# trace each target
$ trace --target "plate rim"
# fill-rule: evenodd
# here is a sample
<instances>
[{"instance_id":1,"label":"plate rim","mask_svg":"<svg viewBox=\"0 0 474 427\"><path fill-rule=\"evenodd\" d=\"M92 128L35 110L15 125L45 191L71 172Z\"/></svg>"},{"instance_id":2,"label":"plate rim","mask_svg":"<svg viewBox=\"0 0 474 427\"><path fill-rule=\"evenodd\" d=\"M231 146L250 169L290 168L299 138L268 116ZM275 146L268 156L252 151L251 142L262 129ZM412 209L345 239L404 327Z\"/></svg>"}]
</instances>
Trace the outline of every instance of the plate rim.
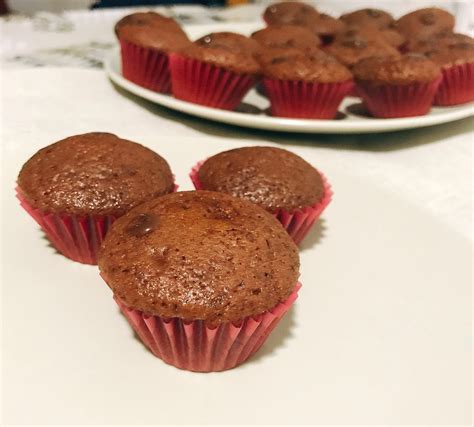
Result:
<instances>
[{"instance_id":1,"label":"plate rim","mask_svg":"<svg viewBox=\"0 0 474 427\"><path fill-rule=\"evenodd\" d=\"M125 78L117 70L116 64L120 64L120 49L117 44L107 55L104 61L104 68L109 78L116 84L130 93L159 105L182 113L212 121L241 127L273 131L279 131L301 133L353 134L362 133L380 133L426 127L460 120L474 115L474 102L456 107L446 107L455 109L444 113L430 114L423 116L401 118L383 119L371 118L347 122L336 120L304 119L278 118L267 116L258 116L213 108L200 105L177 99L169 95L157 93L142 87Z\"/></svg>"}]
</instances>

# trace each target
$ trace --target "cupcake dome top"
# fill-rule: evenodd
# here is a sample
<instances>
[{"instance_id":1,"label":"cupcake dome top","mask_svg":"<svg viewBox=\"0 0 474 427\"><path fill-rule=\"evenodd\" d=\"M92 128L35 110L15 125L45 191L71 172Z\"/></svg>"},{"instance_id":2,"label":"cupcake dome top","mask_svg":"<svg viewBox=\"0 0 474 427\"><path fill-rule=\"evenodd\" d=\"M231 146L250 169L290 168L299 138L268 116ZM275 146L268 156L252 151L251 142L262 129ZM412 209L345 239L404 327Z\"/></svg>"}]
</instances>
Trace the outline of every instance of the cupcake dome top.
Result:
<instances>
[{"instance_id":1,"label":"cupcake dome top","mask_svg":"<svg viewBox=\"0 0 474 427\"><path fill-rule=\"evenodd\" d=\"M317 35L322 37L333 36L344 30L345 26L344 22L337 19L326 14L321 14L316 18L315 18L308 23L306 27L310 29Z\"/></svg>"},{"instance_id":2,"label":"cupcake dome top","mask_svg":"<svg viewBox=\"0 0 474 427\"><path fill-rule=\"evenodd\" d=\"M260 66L254 57L252 53L237 49L221 45L202 45L194 43L179 51L179 55L190 59L194 59L211 65L229 70L239 74L259 75L261 71Z\"/></svg>"},{"instance_id":3,"label":"cupcake dome top","mask_svg":"<svg viewBox=\"0 0 474 427\"><path fill-rule=\"evenodd\" d=\"M430 82L440 76L440 68L432 61L420 54L407 54L397 58L384 58L377 57L364 59L354 66L353 71L356 80L369 81L375 84L393 84L397 85L409 84L417 82Z\"/></svg>"},{"instance_id":4,"label":"cupcake dome top","mask_svg":"<svg viewBox=\"0 0 474 427\"><path fill-rule=\"evenodd\" d=\"M260 50L260 45L254 40L241 34L230 32L218 32L214 33L211 33L204 36L195 41L195 44L200 45L212 47L220 47L238 50L253 54L257 54Z\"/></svg>"},{"instance_id":5,"label":"cupcake dome top","mask_svg":"<svg viewBox=\"0 0 474 427\"><path fill-rule=\"evenodd\" d=\"M204 320L212 326L225 322L237 322L248 316L255 316L271 309L290 295L299 277L299 256L297 248L279 222L271 215L252 203L223 194L205 191L173 193L144 203L117 220L110 230L102 247L98 263L101 273L117 297L127 306L151 315L189 320Z\"/></svg>"},{"instance_id":6,"label":"cupcake dome top","mask_svg":"<svg viewBox=\"0 0 474 427\"><path fill-rule=\"evenodd\" d=\"M474 63L474 44L470 41L463 41L461 42L446 44L428 51L424 53L429 59L443 68L448 68L455 65L459 65L469 63Z\"/></svg>"},{"instance_id":7,"label":"cupcake dome top","mask_svg":"<svg viewBox=\"0 0 474 427\"><path fill-rule=\"evenodd\" d=\"M286 150L272 147L245 147L222 152L207 159L198 171L198 177L203 189L226 193L252 202L271 212L281 209L285 209L289 211L313 205L322 199L324 192L323 180L316 169L300 157Z\"/></svg>"},{"instance_id":8,"label":"cupcake dome top","mask_svg":"<svg viewBox=\"0 0 474 427\"><path fill-rule=\"evenodd\" d=\"M353 25L365 28L370 27L379 29L388 27L392 25L395 21L391 14L385 11L379 9L369 8L354 11L349 13L344 14L339 18L349 26Z\"/></svg>"},{"instance_id":9,"label":"cupcake dome top","mask_svg":"<svg viewBox=\"0 0 474 427\"><path fill-rule=\"evenodd\" d=\"M119 40L124 40L143 47L156 49L168 52L178 50L191 43L186 34L174 19L166 17L154 12L140 12L123 17L115 26L115 31Z\"/></svg>"},{"instance_id":10,"label":"cupcake dome top","mask_svg":"<svg viewBox=\"0 0 474 427\"><path fill-rule=\"evenodd\" d=\"M461 44L465 43L474 46L474 39L468 35L457 33L453 33L445 31L437 34L433 36L428 39L422 40L416 39L410 39L406 48L410 51L424 53L430 51L437 50L441 48L447 48Z\"/></svg>"},{"instance_id":11,"label":"cupcake dome top","mask_svg":"<svg viewBox=\"0 0 474 427\"><path fill-rule=\"evenodd\" d=\"M288 56L275 58L274 60L263 64L263 73L265 77L272 79L323 83L338 83L352 80L352 74L346 67L333 58L328 55L317 55L293 56Z\"/></svg>"},{"instance_id":12,"label":"cupcake dome top","mask_svg":"<svg viewBox=\"0 0 474 427\"><path fill-rule=\"evenodd\" d=\"M425 8L414 11L403 16L396 21L396 29L407 37L413 37L413 35L420 39L426 38L439 32L444 31L452 31L455 24L455 19L453 15L445 10L437 8Z\"/></svg>"},{"instance_id":13,"label":"cupcake dome top","mask_svg":"<svg viewBox=\"0 0 474 427\"><path fill-rule=\"evenodd\" d=\"M367 58L374 56L393 56L397 57L401 55L398 50L384 41L370 40L356 36L356 37L339 40L327 47L326 51L344 65L351 67L361 60Z\"/></svg>"},{"instance_id":14,"label":"cupcake dome top","mask_svg":"<svg viewBox=\"0 0 474 427\"><path fill-rule=\"evenodd\" d=\"M76 215L120 215L147 199L172 192L174 187L174 180L169 166L165 160L156 153L141 145L118 137L112 134L96 132L69 137L39 150L22 168L18 178L18 185L23 195L34 207L53 213L66 213Z\"/></svg>"},{"instance_id":15,"label":"cupcake dome top","mask_svg":"<svg viewBox=\"0 0 474 427\"><path fill-rule=\"evenodd\" d=\"M317 35L307 28L293 25L275 25L257 31L252 34L252 39L259 43L261 45L266 48L281 48L298 49L310 53L315 52L321 44L321 41Z\"/></svg>"},{"instance_id":16,"label":"cupcake dome top","mask_svg":"<svg viewBox=\"0 0 474 427\"><path fill-rule=\"evenodd\" d=\"M398 32L390 28L377 28L369 25L367 26L349 26L342 32L336 36L336 41L359 39L367 41L382 41L394 47L399 48L406 42L406 38Z\"/></svg>"},{"instance_id":17,"label":"cupcake dome top","mask_svg":"<svg viewBox=\"0 0 474 427\"><path fill-rule=\"evenodd\" d=\"M269 5L264 11L263 18L268 25L284 25L288 24L293 25L307 25L313 22L320 14L310 5L300 2L292 2L288 1L286 2L282 2Z\"/></svg>"}]
</instances>

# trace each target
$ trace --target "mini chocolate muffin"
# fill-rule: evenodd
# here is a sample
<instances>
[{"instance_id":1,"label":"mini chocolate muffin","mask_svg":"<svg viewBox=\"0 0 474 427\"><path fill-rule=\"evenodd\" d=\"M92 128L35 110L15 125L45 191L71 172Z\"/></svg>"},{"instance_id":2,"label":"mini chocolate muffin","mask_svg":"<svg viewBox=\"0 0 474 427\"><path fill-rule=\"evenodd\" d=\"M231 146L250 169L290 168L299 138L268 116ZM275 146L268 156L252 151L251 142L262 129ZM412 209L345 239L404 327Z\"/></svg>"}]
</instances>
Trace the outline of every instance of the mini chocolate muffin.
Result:
<instances>
[{"instance_id":1,"label":"mini chocolate muffin","mask_svg":"<svg viewBox=\"0 0 474 427\"><path fill-rule=\"evenodd\" d=\"M364 38L354 37L352 38L347 38L337 41L326 48L326 52L336 58L340 62L348 67L352 67L358 62L363 59L375 56L386 57L400 57L400 54L397 49L383 41L367 40Z\"/></svg>"},{"instance_id":2,"label":"mini chocolate muffin","mask_svg":"<svg viewBox=\"0 0 474 427\"><path fill-rule=\"evenodd\" d=\"M149 199L172 192L174 188L174 178L166 161L156 153L141 145L118 137L112 134L96 132L69 137L42 149L29 159L21 170L18 179L18 193L23 206L41 226L55 247L67 257L80 262L92 264L96 262L98 248L111 222L137 205Z\"/></svg>"},{"instance_id":3,"label":"mini chocolate muffin","mask_svg":"<svg viewBox=\"0 0 474 427\"><path fill-rule=\"evenodd\" d=\"M170 55L170 64L173 94L176 98L186 101L210 107L229 110L235 110L249 90L255 85L261 73L261 67L251 52L246 51L221 45L203 45L194 43L178 53Z\"/></svg>"},{"instance_id":4,"label":"mini chocolate muffin","mask_svg":"<svg viewBox=\"0 0 474 427\"><path fill-rule=\"evenodd\" d=\"M284 80L301 81L311 83L338 83L352 80L352 75L348 68L329 55L324 53L317 53L316 55L294 56L295 55L280 56L272 61L266 63L262 68L263 76L270 79Z\"/></svg>"},{"instance_id":5,"label":"mini chocolate muffin","mask_svg":"<svg viewBox=\"0 0 474 427\"><path fill-rule=\"evenodd\" d=\"M190 42L186 34L179 25L173 18L169 18L154 12L140 12L123 17L115 26L115 32L118 39L127 41L136 45L166 52L175 51L189 44Z\"/></svg>"},{"instance_id":6,"label":"mini chocolate muffin","mask_svg":"<svg viewBox=\"0 0 474 427\"><path fill-rule=\"evenodd\" d=\"M216 33L211 33L196 40L194 44L212 47L221 47L233 49L250 53L254 55L258 54L261 49L259 43L252 39L241 34L230 32L218 32Z\"/></svg>"},{"instance_id":7,"label":"mini chocolate muffin","mask_svg":"<svg viewBox=\"0 0 474 427\"><path fill-rule=\"evenodd\" d=\"M265 48L280 48L297 49L309 53L315 53L321 44L320 38L307 28L293 25L276 25L254 32L251 37L262 46Z\"/></svg>"},{"instance_id":8,"label":"mini chocolate muffin","mask_svg":"<svg viewBox=\"0 0 474 427\"><path fill-rule=\"evenodd\" d=\"M344 97L348 95L353 88L351 72L334 58L328 55L319 55L291 56L281 56L270 61L262 64L263 76L263 82L266 94L270 101L270 110L272 115L282 117L312 119L333 119L337 114L338 108Z\"/></svg>"},{"instance_id":9,"label":"mini chocolate muffin","mask_svg":"<svg viewBox=\"0 0 474 427\"><path fill-rule=\"evenodd\" d=\"M443 79L439 87L434 101L435 105L447 106L463 104L474 101L474 45L470 39L469 41L453 42L446 44L425 52L426 56L437 64L442 68Z\"/></svg>"},{"instance_id":10,"label":"mini chocolate muffin","mask_svg":"<svg viewBox=\"0 0 474 427\"><path fill-rule=\"evenodd\" d=\"M440 47L425 51L424 53L429 59L437 64L444 69L453 67L454 66L474 62L474 44L471 39L468 43L464 41L449 43L445 45L441 45Z\"/></svg>"},{"instance_id":11,"label":"mini chocolate muffin","mask_svg":"<svg viewBox=\"0 0 474 427\"><path fill-rule=\"evenodd\" d=\"M437 33L444 31L452 31L455 24L455 19L452 14L442 9L436 8L424 8L407 14L398 19L396 23L396 29L408 38L413 37L415 34L418 39L425 39Z\"/></svg>"},{"instance_id":12,"label":"mini chocolate muffin","mask_svg":"<svg viewBox=\"0 0 474 427\"><path fill-rule=\"evenodd\" d=\"M432 102L441 79L441 68L421 54L407 54L400 57L379 57L367 58L357 63L352 69L357 86L357 92L364 101L371 114L377 117L387 118L417 116L425 114L430 110Z\"/></svg>"},{"instance_id":13,"label":"mini chocolate muffin","mask_svg":"<svg viewBox=\"0 0 474 427\"><path fill-rule=\"evenodd\" d=\"M378 9L370 8L362 9L341 15L340 20L344 22L349 26L353 26L357 28L364 28L364 29L369 27L378 29L387 28L393 25L395 21L392 15L385 11Z\"/></svg>"},{"instance_id":14,"label":"mini chocolate muffin","mask_svg":"<svg viewBox=\"0 0 474 427\"><path fill-rule=\"evenodd\" d=\"M254 204L225 194L206 191L173 193L144 203L115 222L102 247L99 259L99 269L124 314L143 341L155 355L180 368L196 371L217 371L231 368L243 362L258 349L278 319L275 313L287 311L292 301L285 302L294 293L299 274L299 257L297 248L275 218Z\"/></svg>"},{"instance_id":15,"label":"mini chocolate muffin","mask_svg":"<svg viewBox=\"0 0 474 427\"><path fill-rule=\"evenodd\" d=\"M169 53L179 50L191 43L185 33L174 20L153 12L135 13L122 18L115 26L115 32L120 43L121 51L122 73L125 78L147 89L158 92L166 93L170 92L171 86L168 58Z\"/></svg>"},{"instance_id":16,"label":"mini chocolate muffin","mask_svg":"<svg viewBox=\"0 0 474 427\"><path fill-rule=\"evenodd\" d=\"M465 34L446 32L442 32L432 36L428 39L422 40L415 38L409 40L407 44L407 50L411 52L425 53L426 52L440 50L438 49L450 48L450 46L454 46L460 43L463 43L474 46L474 39Z\"/></svg>"},{"instance_id":17,"label":"mini chocolate muffin","mask_svg":"<svg viewBox=\"0 0 474 427\"><path fill-rule=\"evenodd\" d=\"M346 26L344 22L325 14L321 14L316 18L309 22L306 26L310 29L319 37L320 37L324 45L330 44L338 34L344 30Z\"/></svg>"},{"instance_id":18,"label":"mini chocolate muffin","mask_svg":"<svg viewBox=\"0 0 474 427\"><path fill-rule=\"evenodd\" d=\"M22 168L18 178L18 184L22 193L31 205L48 212L76 215L111 215L120 216L138 204L148 199L172 192L174 187L174 179L168 164L161 156L140 144L120 138L110 133L95 132L70 137L43 148L27 161Z\"/></svg>"},{"instance_id":19,"label":"mini chocolate muffin","mask_svg":"<svg viewBox=\"0 0 474 427\"><path fill-rule=\"evenodd\" d=\"M352 26L348 27L336 36L336 42L341 42L345 40L352 40L356 39L368 41L380 41L398 49L406 44L406 39L403 35L391 28L377 28L369 25L369 26L360 27Z\"/></svg>"},{"instance_id":20,"label":"mini chocolate muffin","mask_svg":"<svg viewBox=\"0 0 474 427\"><path fill-rule=\"evenodd\" d=\"M311 6L305 3L299 2L294 2L286 1L288 2L283 2L272 4L265 9L263 16L264 21L269 25L295 25L302 26L310 24L319 16L319 13Z\"/></svg>"},{"instance_id":21,"label":"mini chocolate muffin","mask_svg":"<svg viewBox=\"0 0 474 427\"><path fill-rule=\"evenodd\" d=\"M361 81L368 82L374 85L406 85L421 82L430 82L440 76L440 68L433 62L422 55L414 54L406 54L398 58L376 57L368 58L360 61L351 69L357 82Z\"/></svg>"},{"instance_id":22,"label":"mini chocolate muffin","mask_svg":"<svg viewBox=\"0 0 474 427\"><path fill-rule=\"evenodd\" d=\"M269 212L275 213L281 210L292 211L313 205L322 200L324 193L324 182L319 172L312 166L300 157L293 153L283 149L271 147L244 147L219 153L207 159L198 170L198 178L202 189L226 193L249 201L258 205Z\"/></svg>"}]
</instances>

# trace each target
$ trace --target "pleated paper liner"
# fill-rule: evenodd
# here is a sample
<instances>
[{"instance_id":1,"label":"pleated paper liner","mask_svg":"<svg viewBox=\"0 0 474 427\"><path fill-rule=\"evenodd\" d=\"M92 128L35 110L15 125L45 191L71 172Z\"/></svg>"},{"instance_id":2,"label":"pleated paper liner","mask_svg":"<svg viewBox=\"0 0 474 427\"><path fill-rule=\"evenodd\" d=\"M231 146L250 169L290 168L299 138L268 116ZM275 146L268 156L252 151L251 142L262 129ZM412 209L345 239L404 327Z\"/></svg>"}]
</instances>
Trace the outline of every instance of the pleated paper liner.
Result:
<instances>
[{"instance_id":1,"label":"pleated paper liner","mask_svg":"<svg viewBox=\"0 0 474 427\"><path fill-rule=\"evenodd\" d=\"M100 247L108 231L112 224L118 217L113 215L86 215L82 216L66 214L53 214L33 207L26 199L19 188L17 186L16 191L20 204L31 217L36 221L43 231L50 242L57 251L71 260L85 264L96 265ZM176 184L173 191L177 191L178 187Z\"/></svg>"},{"instance_id":2,"label":"pleated paper liner","mask_svg":"<svg viewBox=\"0 0 474 427\"><path fill-rule=\"evenodd\" d=\"M112 223L115 221L116 217L111 215L101 216L78 216L63 214L52 214L35 208L27 201L17 187L17 196L21 205L25 210L40 226L48 239L58 252L74 261L86 264L97 265L97 258L100 247Z\"/></svg>"},{"instance_id":3,"label":"pleated paper liner","mask_svg":"<svg viewBox=\"0 0 474 427\"><path fill-rule=\"evenodd\" d=\"M326 208L332 200L333 192L331 186L324 174L318 171L322 179L324 188L324 193L322 199L313 205L296 210L290 212L282 209L274 213L276 217L281 223L295 243L299 245ZM203 190L202 185L199 179L198 172L200 168L205 161L199 161L192 169L189 175L196 190Z\"/></svg>"},{"instance_id":4,"label":"pleated paper liner","mask_svg":"<svg viewBox=\"0 0 474 427\"><path fill-rule=\"evenodd\" d=\"M238 74L228 70L197 60L184 57L174 53L170 55L170 65L172 84L172 91L174 96L179 99L193 103L216 108L228 110L235 110L249 90L255 85L256 81L255 77L245 74Z\"/></svg>"},{"instance_id":5,"label":"pleated paper liner","mask_svg":"<svg viewBox=\"0 0 474 427\"><path fill-rule=\"evenodd\" d=\"M198 372L213 372L231 369L243 363L259 350L277 324L289 310L296 299L301 284L297 283L292 293L284 302L280 303L272 309L255 317L248 317L237 323L227 322L213 328L207 326L203 320L187 321L177 318L165 318L147 315L140 311L128 308L118 297L114 297L122 313L145 345L153 354L167 363L181 369Z\"/></svg>"},{"instance_id":6,"label":"pleated paper liner","mask_svg":"<svg viewBox=\"0 0 474 427\"><path fill-rule=\"evenodd\" d=\"M434 99L434 105L445 106L458 105L474 101L474 63L466 63L453 66L442 70L443 76L442 80Z\"/></svg>"},{"instance_id":7,"label":"pleated paper liner","mask_svg":"<svg viewBox=\"0 0 474 427\"><path fill-rule=\"evenodd\" d=\"M417 116L425 115L430 111L436 92L441 81L441 77L430 82L424 83L415 83L404 85L375 85L364 82L357 82L357 92L363 100L366 107L374 117L385 118L393 118Z\"/></svg>"},{"instance_id":8,"label":"pleated paper liner","mask_svg":"<svg viewBox=\"0 0 474 427\"><path fill-rule=\"evenodd\" d=\"M350 94L354 86L353 81L348 81L340 83L314 83L301 81L281 80L276 80L264 78L263 82L268 99L269 98L271 105L270 109L273 116L293 118L312 119L334 119L337 114L339 106L343 99Z\"/></svg>"},{"instance_id":9,"label":"pleated paper liner","mask_svg":"<svg viewBox=\"0 0 474 427\"><path fill-rule=\"evenodd\" d=\"M149 48L145 48L123 40L121 40L122 75L127 79L145 88L156 92L167 93L171 92L171 81L169 69L169 63L168 54L155 50Z\"/></svg>"}]
</instances>

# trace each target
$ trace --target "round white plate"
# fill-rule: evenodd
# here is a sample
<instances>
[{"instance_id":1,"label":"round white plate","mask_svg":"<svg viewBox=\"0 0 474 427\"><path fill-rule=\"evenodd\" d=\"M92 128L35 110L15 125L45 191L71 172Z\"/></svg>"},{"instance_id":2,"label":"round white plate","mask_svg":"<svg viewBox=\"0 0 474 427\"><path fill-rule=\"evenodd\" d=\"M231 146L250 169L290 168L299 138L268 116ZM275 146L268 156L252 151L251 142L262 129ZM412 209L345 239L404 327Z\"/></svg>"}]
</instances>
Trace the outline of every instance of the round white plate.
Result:
<instances>
[{"instance_id":1,"label":"round white plate","mask_svg":"<svg viewBox=\"0 0 474 427\"><path fill-rule=\"evenodd\" d=\"M176 99L170 95L160 94L144 88L124 78L121 73L120 56L118 48L115 48L106 59L105 68L111 80L119 86L140 97L171 109L199 117L224 123L252 128L280 131L307 133L365 133L386 132L434 125L454 121L474 115L474 103L452 107L433 107L431 112L425 116L393 119L378 119L368 116L362 108L360 100L354 97L348 97L341 104L338 119L333 120L295 119L272 117L266 114L269 104L268 100L252 89L243 100L244 104L253 106L257 113L248 113L229 111L212 108ZM225 30L227 25L223 24L221 30ZM210 32L208 27L203 34ZM213 24L212 29L216 29ZM209 26L199 26L205 28Z\"/></svg>"}]
</instances>

